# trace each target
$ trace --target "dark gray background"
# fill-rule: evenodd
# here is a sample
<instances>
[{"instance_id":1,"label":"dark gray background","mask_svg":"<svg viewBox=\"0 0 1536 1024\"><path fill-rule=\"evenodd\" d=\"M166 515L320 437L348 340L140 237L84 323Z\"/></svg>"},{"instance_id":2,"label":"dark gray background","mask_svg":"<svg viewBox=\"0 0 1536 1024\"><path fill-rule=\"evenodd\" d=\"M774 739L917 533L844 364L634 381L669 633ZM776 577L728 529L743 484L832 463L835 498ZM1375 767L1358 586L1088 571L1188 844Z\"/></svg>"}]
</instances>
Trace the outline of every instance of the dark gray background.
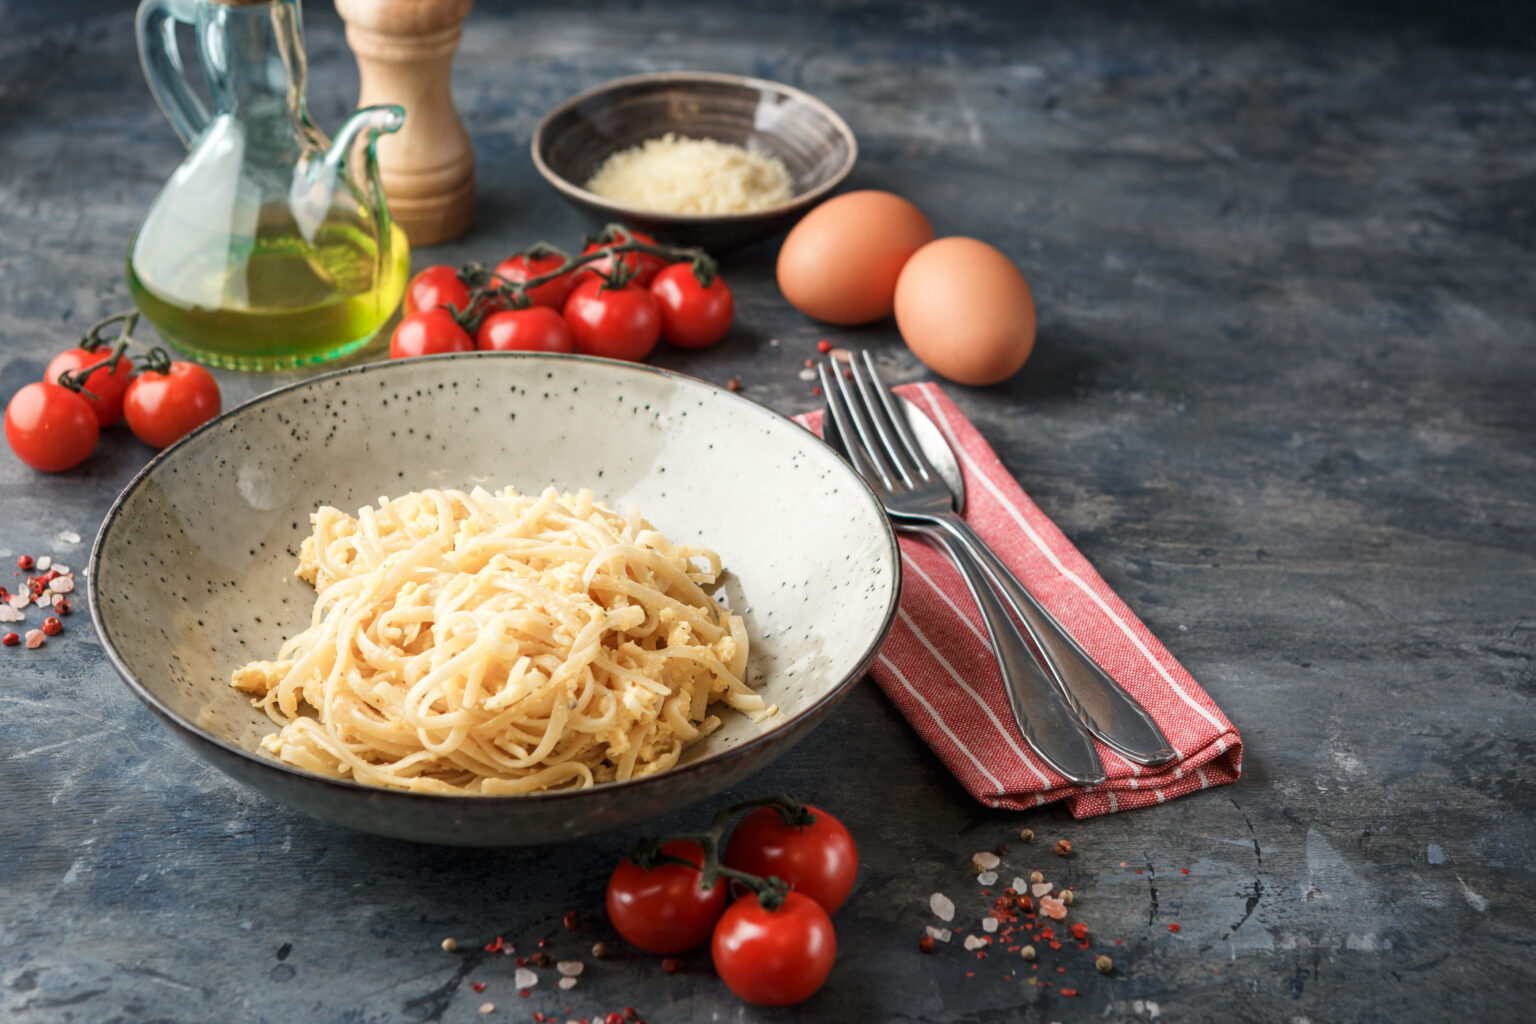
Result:
<instances>
[{"instance_id":1,"label":"dark gray background","mask_svg":"<svg viewBox=\"0 0 1536 1024\"><path fill-rule=\"evenodd\" d=\"M525 148L540 113L570 93L623 73L676 67L751 72L808 88L846 116L863 147L851 185L890 188L918 202L942 233L982 236L1019 261L1040 305L1040 344L1022 374L994 389L948 388L1027 489L1226 710L1248 743L1243 781L1166 805L1077 824L1060 812L992 814L970 801L869 682L810 741L732 796L791 790L839 812L862 846L861 885L836 920L842 952L830 982L803 1011L837 1020L1395 1021L1528 1019L1532 980L1533 639L1536 635L1534 277L1536 222L1536 20L1529 5L1141 4L1137 5L735 4L676 1L615 6L480 3L467 24L454 90L479 154L480 225L461 242L417 254L417 264L497 259L542 237L569 244L585 226L536 177ZM177 747L114 677L80 613L41 651L0 650L0 1017L16 1021L474 1021L485 999L514 1021L569 1005L575 1018L634 1004L651 1020L793 1020L737 1003L695 954L671 977L650 957L622 955L590 969L574 993L515 996L510 959L440 953L444 935L479 944L500 933L525 949L546 934L560 956L610 936L601 916L602 883L634 834L521 852L465 851L393 843L315 823L239 789ZM0 3L0 399L7 399L88 323L126 304L121 258L137 219L183 154L140 78L127 3ZM1076 1001L1004 980L1020 963L916 952L931 891L950 892L973 927L982 907L966 862L1025 826L1077 844L1070 862L1014 843L1007 863L1077 885L1080 914L1119 965L1103 979L1076 948L1043 956L1041 974L1082 990ZM738 325L719 348L657 361L716 382L739 375L750 395L790 414L816 403L797 371L819 337L874 347L903 380L924 376L889 326L824 331L785 306L772 282L773 242L728 261ZM54 555L78 569L106 506L151 453L115 430L80 471L45 478L0 454L0 550ZM309 3L310 104L318 124L334 131L355 97L355 68L329 4ZM230 404L290 377L220 374ZM558 921L572 907L588 919L574 937ZM711 805L657 827L701 823Z\"/></svg>"}]
</instances>

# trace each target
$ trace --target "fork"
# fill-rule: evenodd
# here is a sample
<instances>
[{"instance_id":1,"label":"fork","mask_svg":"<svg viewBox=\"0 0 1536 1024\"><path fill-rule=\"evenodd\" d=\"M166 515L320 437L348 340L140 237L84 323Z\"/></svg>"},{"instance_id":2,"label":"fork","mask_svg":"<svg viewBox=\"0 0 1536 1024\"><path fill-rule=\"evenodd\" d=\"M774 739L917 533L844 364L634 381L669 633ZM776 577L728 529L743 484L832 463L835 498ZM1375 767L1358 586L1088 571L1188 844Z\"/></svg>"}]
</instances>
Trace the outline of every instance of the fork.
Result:
<instances>
[{"instance_id":1,"label":"fork","mask_svg":"<svg viewBox=\"0 0 1536 1024\"><path fill-rule=\"evenodd\" d=\"M879 413L849 392L839 365L834 360L830 375L826 365L817 366L822 388L846 458L873 489L896 528L934 539L957 567L981 613L1002 676L1012 715L1025 742L1052 768L1074 783L1091 785L1103 782L1106 777L1089 733L1030 648L972 553L943 529L930 522L952 507L952 498L946 486L913 442L903 458L883 443L891 424L903 422L881 387L875 389L883 399ZM880 413L884 415L885 427L876 427Z\"/></svg>"},{"instance_id":2,"label":"fork","mask_svg":"<svg viewBox=\"0 0 1536 1024\"><path fill-rule=\"evenodd\" d=\"M894 520L927 526L929 535L937 531L981 565L985 580L997 589L1021 622L1057 690L1082 725L1126 759L1149 766L1165 763L1177 755L1153 719L1077 642L954 510L952 495L908 429L878 377L869 353L865 350L848 362L849 374L823 374L835 379L838 397L862 443L862 453L885 489L881 499Z\"/></svg>"}]
</instances>

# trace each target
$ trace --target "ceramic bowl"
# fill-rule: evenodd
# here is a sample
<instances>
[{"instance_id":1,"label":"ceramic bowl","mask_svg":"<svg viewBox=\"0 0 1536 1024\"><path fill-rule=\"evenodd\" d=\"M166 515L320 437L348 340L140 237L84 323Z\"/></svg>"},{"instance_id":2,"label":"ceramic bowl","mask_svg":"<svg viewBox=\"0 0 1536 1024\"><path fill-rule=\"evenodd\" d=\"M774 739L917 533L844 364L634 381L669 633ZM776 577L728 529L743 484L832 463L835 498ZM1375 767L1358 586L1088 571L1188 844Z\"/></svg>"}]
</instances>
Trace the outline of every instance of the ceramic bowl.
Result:
<instances>
[{"instance_id":1,"label":"ceramic bowl","mask_svg":"<svg viewBox=\"0 0 1536 1024\"><path fill-rule=\"evenodd\" d=\"M173 733L214 766L281 803L346 826L406 839L456 845L533 845L636 824L710 796L772 761L817 726L866 670L894 617L899 591L899 559L894 536L872 493L844 463L809 432L771 410L710 384L650 367L573 356L476 353L377 363L341 370L267 393L223 415L156 457L129 485L105 518L90 559L90 608L103 648L129 687ZM748 679L781 713L761 724L728 712L726 726L688 749L679 766L658 775L581 790L518 796L443 796L375 788L311 774L268 758L257 746L273 724L228 684L233 668L275 655L283 639L308 623L314 592L293 573L313 509L325 503L348 511L413 489L513 485L523 492L588 486L614 508L634 504L673 541L706 543L723 555L726 599L745 616L751 643Z\"/></svg>"},{"instance_id":2,"label":"ceramic bowl","mask_svg":"<svg viewBox=\"0 0 1536 1024\"><path fill-rule=\"evenodd\" d=\"M700 245L713 252L729 250L787 229L808 209L829 196L851 170L857 158L857 141L846 123L825 104L801 90L762 79L702 72L661 72L617 79L575 96L550 111L536 127L531 146L534 165L554 188L598 223L619 221L679 244ZM726 215L657 213L608 200L581 187L611 154L670 132L693 138L709 138L777 156L791 173L794 194L788 201L759 212Z\"/></svg>"}]
</instances>

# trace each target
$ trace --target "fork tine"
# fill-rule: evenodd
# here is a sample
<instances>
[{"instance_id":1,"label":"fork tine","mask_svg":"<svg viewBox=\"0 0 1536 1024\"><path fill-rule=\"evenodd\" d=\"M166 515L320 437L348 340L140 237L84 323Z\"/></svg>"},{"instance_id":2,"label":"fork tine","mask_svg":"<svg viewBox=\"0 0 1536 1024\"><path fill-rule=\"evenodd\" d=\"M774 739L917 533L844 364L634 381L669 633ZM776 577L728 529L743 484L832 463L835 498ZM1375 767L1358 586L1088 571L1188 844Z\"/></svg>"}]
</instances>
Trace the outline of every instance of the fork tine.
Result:
<instances>
[{"instance_id":1,"label":"fork tine","mask_svg":"<svg viewBox=\"0 0 1536 1024\"><path fill-rule=\"evenodd\" d=\"M854 428L854 433L843 435L846 447L853 448L857 442L861 444L865 456L874 466L880 478L889 490L901 486L897 473L887 457L866 406L850 389L841 367L835 359L828 358L830 362L818 365L824 391L829 395L835 386ZM830 376L832 384L826 383Z\"/></svg>"},{"instance_id":2,"label":"fork tine","mask_svg":"<svg viewBox=\"0 0 1536 1024\"><path fill-rule=\"evenodd\" d=\"M894 408L894 403L880 380L867 350L862 350L863 365L857 355L850 359L850 367L853 379L883 445L885 452L909 487L916 487L921 482L926 482L927 476L920 465L913 460L909 450L903 450L904 440L897 430L897 422L905 417Z\"/></svg>"},{"instance_id":3,"label":"fork tine","mask_svg":"<svg viewBox=\"0 0 1536 1024\"><path fill-rule=\"evenodd\" d=\"M850 411L839 388L829 379L838 376L836 368L829 375L826 365L818 364L817 369L828 412L831 416L842 442L842 448L856 471L867 480L878 477L888 489L892 482L877 463L871 459L864 444L862 444Z\"/></svg>"},{"instance_id":4,"label":"fork tine","mask_svg":"<svg viewBox=\"0 0 1536 1024\"><path fill-rule=\"evenodd\" d=\"M882 405L911 461L925 482L929 482L937 477L937 472L911 432L905 413L898 406L893 391L883 385L875 368L872 356L867 349L860 351L870 378L874 383Z\"/></svg>"}]
</instances>

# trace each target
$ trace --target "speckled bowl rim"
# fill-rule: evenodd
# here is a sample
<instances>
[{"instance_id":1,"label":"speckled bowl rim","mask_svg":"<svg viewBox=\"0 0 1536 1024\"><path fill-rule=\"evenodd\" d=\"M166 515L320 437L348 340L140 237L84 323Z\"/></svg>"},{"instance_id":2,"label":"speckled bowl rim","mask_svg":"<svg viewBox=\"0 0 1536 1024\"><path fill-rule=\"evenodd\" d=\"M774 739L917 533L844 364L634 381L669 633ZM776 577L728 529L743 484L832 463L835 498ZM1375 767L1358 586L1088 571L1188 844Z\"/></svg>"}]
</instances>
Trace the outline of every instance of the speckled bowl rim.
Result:
<instances>
[{"instance_id":1,"label":"speckled bowl rim","mask_svg":"<svg viewBox=\"0 0 1536 1024\"><path fill-rule=\"evenodd\" d=\"M177 728L195 740L217 746L261 770L381 800L418 801L435 806L462 805L520 807L532 802L542 804L577 803L595 793L624 789L636 792L700 773L740 759L769 742L778 731L837 702L868 671L895 622L902 588L902 560L896 534L874 491L839 455L837 461L847 483L868 500L877 513L893 569L889 601L880 625L853 669L819 698L792 717L735 747L645 778L602 783L583 789L503 795L468 795L434 794L363 785L354 781L326 777L262 757L214 735L186 720L140 682L119 656L102 614L97 590L103 539L129 499L148 481L157 468L195 438L237 416L289 392L401 365L395 361L379 361L343 368L274 388L225 411L153 457L128 483L104 516L91 549L87 587L92 622L106 657L131 691L167 725ZM521 360L536 365L553 361L575 361L610 365L641 374L671 379L689 387L701 387L714 398L742 403L757 412L785 422L824 446L820 438L771 407L697 378L652 366L582 355L511 352L470 352L417 357L410 362L472 360Z\"/></svg>"},{"instance_id":2,"label":"speckled bowl rim","mask_svg":"<svg viewBox=\"0 0 1536 1024\"><path fill-rule=\"evenodd\" d=\"M858 158L858 141L848 124L825 102L796 87L770 80L719 72L691 71L665 71L639 74L614 79L576 94L548 111L537 124L530 143L532 161L544 179L563 194L587 204L601 208L621 218L646 218L654 221L672 220L684 225L744 223L781 216L819 201L840 185L850 174ZM749 87L788 95L816 109L847 142L849 149L846 160L825 182L806 192L794 195L783 202L761 210L739 213L678 213L648 209L616 202L588 191L551 169L540 154L546 129L556 117L589 100L622 87L651 83L692 83L709 82Z\"/></svg>"}]
</instances>

